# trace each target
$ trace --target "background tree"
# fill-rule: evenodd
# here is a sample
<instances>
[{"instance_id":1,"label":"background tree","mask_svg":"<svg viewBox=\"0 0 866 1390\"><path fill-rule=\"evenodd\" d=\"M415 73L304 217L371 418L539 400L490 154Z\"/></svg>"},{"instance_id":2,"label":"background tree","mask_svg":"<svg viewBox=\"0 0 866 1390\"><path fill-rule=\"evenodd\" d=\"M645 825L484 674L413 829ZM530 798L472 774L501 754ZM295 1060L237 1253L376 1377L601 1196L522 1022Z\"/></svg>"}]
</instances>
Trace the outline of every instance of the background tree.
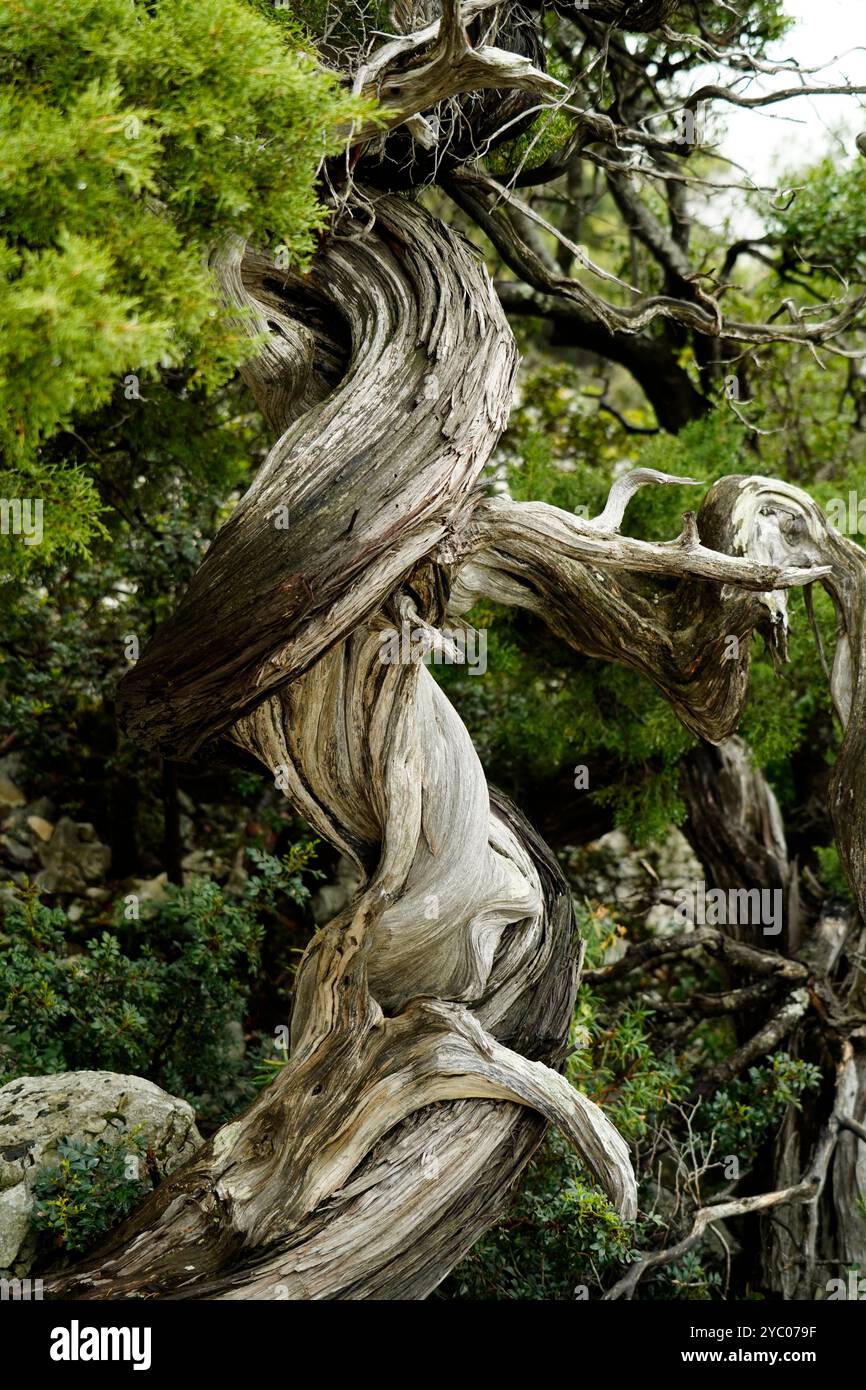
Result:
<instances>
[{"instance_id":1,"label":"background tree","mask_svg":"<svg viewBox=\"0 0 866 1390\"><path fill-rule=\"evenodd\" d=\"M466 677L454 693L516 790L562 768L575 731L605 758L584 829L593 834L611 801L633 827L656 828L685 813L709 880L783 888L789 904L783 952L713 933L635 947L623 966L597 960L591 985L614 990L613 1019L571 1077L602 1101L648 1070L646 1005L671 1012L651 1040L665 1058L658 1080L673 1152L691 1152L691 1187L667 1228L692 1221L706 1158L682 1145L693 1102L767 1056L797 1028L840 1087L807 1117L773 1173L753 1163L725 1216L803 1200L808 1232L793 1286L788 1247L760 1274L772 1287L805 1288L857 1248L856 1149L837 1128L863 1111L856 1046L858 919L850 911L823 918L820 886L804 904L768 789L738 743L688 751L696 737L722 741L742 714L753 629L781 656L788 640L781 587L824 578L833 595L815 621L841 624L833 688L846 734L833 785L840 847L855 888L862 856L858 776L861 563L856 546L833 535L805 494L770 483L712 487L697 521L674 551L653 542L677 532L680 489L646 489L634 506L639 543L617 536L627 498L615 467L624 460L711 483L734 471L812 481L789 437L755 434L790 418L819 348L853 416L862 298L804 257L804 239L820 230L821 172L798 203L768 217L767 237L725 245L699 224L699 192L728 181L700 139L700 105L744 100L731 83L690 85L689 72L711 60L748 72L785 72L765 55L785 24L778 5L676 7L668 4L536 7L473 5L372 10L297 9L325 59L379 104L376 119L327 90L335 119L357 118L344 156L324 166L319 193L330 227L306 276L279 262L270 214L245 223L230 199L218 226L197 210L230 310L213 307L276 443L180 603L124 686L124 721L133 734L169 760L238 746L282 775L297 809L369 876L354 906L312 945L297 980L291 1062L252 1110L133 1218L95 1282L85 1271L66 1287L103 1296L157 1283L164 1291L269 1296L280 1282L299 1296L416 1296L430 1290L511 1199L509 1187L543 1132L530 1107L558 1121L628 1215L632 1185L623 1149L605 1120L558 1077L573 1000L568 894L554 862L510 805L496 795L488 824L484 784L463 731L422 667L380 672L379 629L404 620L435 630L478 598L528 610L499 631L512 668L469 700ZM759 669L751 722L792 803L826 794L826 783L796 769L796 749L816 736L832 748L832 715L816 695L817 656L782 705ZM514 358L501 304L514 316L532 366L559 357L561 376L541 368L504 444L515 504L480 500L474 484L507 418ZM185 525L142 538L147 498L125 519L123 486L105 494L142 550L141 579L121 601L124 621L139 603L154 628L168 606L149 553L197 555ZM212 512L195 525L209 535L260 427L230 384L212 392L195 425L214 412L215 456L229 432L237 473L216 479ZM547 762L515 767L514 727L527 709L527 678L554 688L557 719L547 721ZM815 1080L784 1060L754 1086L767 1097L755 1124L764 1137ZM497 281L494 298L478 261L427 207L483 240ZM537 645L539 615L583 656L570 666ZM819 1202L831 1199L843 1243L818 1250ZM715 1023L684 1053L679 1043L705 1015L737 1017L743 1035ZM620 1104L617 1116L643 1171L642 1124ZM669 961L685 950L697 973L685 1001ZM178 448L190 451L191 411L171 407ZM857 281L855 237L840 236L841 273ZM387 1077L405 1054L411 1078L395 1104ZM354 1259L333 1276L328 1242L348 1240ZM208 1214L231 1193L236 1206L215 1240ZM617 982L630 975L639 999L624 1023ZM802 985L819 982L826 1008L808 1014ZM112 484L111 468L73 456L84 472ZM153 1250L167 1231L173 1257L158 1269ZM114 449L119 410L110 408L101 426ZM156 428L148 445L161 459L172 434ZM580 838L577 816L556 828L561 842ZM417 1238L400 1237L399 1210L411 1211ZM262 1136L278 1131L286 1143L270 1160ZM806 430L816 453L832 419ZM686 726L663 713L647 674ZM626 667L590 669L585 658L601 655ZM143 455L134 437L122 452L134 469ZM732 633L742 645L733 662L721 656ZM69 606L80 620L84 587L79 580ZM598 398L593 415L581 410L581 389ZM544 493L566 513L529 506ZM461 1097L441 1115L426 1102ZM845 177L856 209L857 165ZM173 1227L179 1197L188 1236ZM343 700L359 713L346 733ZM815 843L815 812L800 833ZM614 1264L628 1235L611 1237Z\"/></svg>"}]
</instances>

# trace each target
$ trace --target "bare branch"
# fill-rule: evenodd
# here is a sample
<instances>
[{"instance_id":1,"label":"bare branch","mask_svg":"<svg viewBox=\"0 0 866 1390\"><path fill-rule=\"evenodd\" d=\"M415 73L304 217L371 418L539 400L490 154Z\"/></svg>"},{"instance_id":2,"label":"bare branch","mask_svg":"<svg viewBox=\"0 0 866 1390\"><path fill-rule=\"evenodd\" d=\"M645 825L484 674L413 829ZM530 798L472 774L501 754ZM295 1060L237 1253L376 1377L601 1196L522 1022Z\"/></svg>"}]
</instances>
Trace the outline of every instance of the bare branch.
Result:
<instances>
[{"instance_id":1,"label":"bare branch","mask_svg":"<svg viewBox=\"0 0 866 1390\"><path fill-rule=\"evenodd\" d=\"M627 1274L601 1297L607 1301L630 1298L645 1275L654 1269L679 1259L698 1243L708 1228L717 1223L736 1217L762 1212L773 1207L793 1202L806 1202L814 1199L816 1184L811 1178L787 1189L721 1202L716 1205L702 1208L695 1214L691 1230L688 1235L674 1245L644 1258L632 1265Z\"/></svg>"},{"instance_id":2,"label":"bare branch","mask_svg":"<svg viewBox=\"0 0 866 1390\"><path fill-rule=\"evenodd\" d=\"M840 305L821 306L831 316L816 323L806 323L799 313L791 325L771 322L752 324L723 317L721 306L713 297L692 287L692 293L699 302L664 295L642 298L630 306L618 306L596 294L577 279L555 274L533 253L512 223L497 215L497 209L486 202L485 194L511 202L514 197L487 176L464 168L456 171L445 186L452 197L486 232L512 269L539 291L561 302L563 315L573 310L595 317L610 333L637 334L661 318L680 323L705 336L755 344L777 342L802 343L808 345L827 344L855 322L866 305L866 290L849 298ZM585 265L594 270L584 251L570 243ZM671 242L681 274L687 268Z\"/></svg>"},{"instance_id":3,"label":"bare branch","mask_svg":"<svg viewBox=\"0 0 866 1390\"><path fill-rule=\"evenodd\" d=\"M457 0L444 0L441 20L414 33L391 40L374 53L358 71L353 85L355 93L379 101L379 119L350 132L353 142L364 142L385 127L390 130L443 101L467 92L507 88L538 93L554 100L569 91L566 85L535 67L525 56L487 45L473 48L468 39L465 26L482 11L492 7L494 0L472 0L464 6ZM406 57L420 53L421 62L407 66Z\"/></svg>"},{"instance_id":4,"label":"bare branch","mask_svg":"<svg viewBox=\"0 0 866 1390\"><path fill-rule=\"evenodd\" d=\"M603 985L623 977L632 971L648 965L654 965L694 949L703 948L721 956L730 963L754 972L802 983L808 979L809 971L806 966L771 951L762 951L735 940L711 927L702 927L680 933L668 934L631 946L621 958L607 966L584 973L583 982L594 985Z\"/></svg>"}]
</instances>

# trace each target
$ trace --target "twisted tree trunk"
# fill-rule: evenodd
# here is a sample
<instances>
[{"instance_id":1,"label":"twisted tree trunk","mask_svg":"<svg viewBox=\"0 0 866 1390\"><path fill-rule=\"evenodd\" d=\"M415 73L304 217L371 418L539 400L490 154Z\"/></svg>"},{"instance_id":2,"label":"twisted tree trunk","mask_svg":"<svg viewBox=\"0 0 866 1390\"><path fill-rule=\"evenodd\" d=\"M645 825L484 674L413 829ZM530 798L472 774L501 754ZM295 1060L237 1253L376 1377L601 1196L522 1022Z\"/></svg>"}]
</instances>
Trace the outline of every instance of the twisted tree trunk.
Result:
<instances>
[{"instance_id":1,"label":"twisted tree trunk","mask_svg":"<svg viewBox=\"0 0 866 1390\"><path fill-rule=\"evenodd\" d=\"M602 515L589 522L542 504L485 498L479 476L507 420L516 361L515 344L479 253L416 203L358 188L348 193L307 277L288 272L240 241L222 249L214 267L243 328L266 339L245 375L277 439L255 482L212 544L184 599L120 688L120 715L128 732L167 758L189 758L219 739L255 755L317 831L356 863L363 879L354 903L316 935L298 968L289 1063L257 1100L147 1200L101 1251L52 1283L52 1291L84 1298L419 1298L428 1294L510 1202L514 1184L549 1122L556 1122L623 1214L634 1215L637 1194L627 1148L603 1113L560 1075L580 961L569 894L553 859L514 807L489 790L467 731L419 657L481 594L534 610L576 650L632 667L654 682L690 729L714 743L734 732L745 699L752 631L784 651L787 587L820 579L832 590L841 618L833 688L849 725L834 784L834 812L844 860L864 904L862 610L864 573L859 551L833 533L805 493L758 477L717 483L674 541L655 545L619 535L628 500L639 486L687 481L644 469L616 482ZM525 58L468 38L464 23L494 6L446 0L441 23L394 40L357 73L357 87L378 90L389 127L409 121L420 144L435 139L432 125L413 116L454 93L502 87L549 94L562 88ZM599 10L650 28L672 13L670 0L611 4ZM382 635L405 624L419 637L407 663L383 661ZM618 316L632 332L674 309L659 298ZM716 332L714 313L691 305L682 310L700 331ZM429 19L426 5L407 5L406 23ZM584 113L586 129L607 131L611 120Z\"/></svg>"},{"instance_id":2,"label":"twisted tree trunk","mask_svg":"<svg viewBox=\"0 0 866 1390\"><path fill-rule=\"evenodd\" d=\"M219 733L258 756L317 831L354 859L367 882L353 905L314 940L299 971L293 1018L291 1063L242 1118L218 1133L178 1183L166 1184L98 1260L98 1272L79 1272L57 1285L83 1296L127 1296L144 1288L180 1296L417 1298L429 1292L511 1199L512 1184L543 1134L545 1118L559 1123L622 1210L634 1211L634 1184L626 1148L605 1117L554 1070L562 1062L576 986L576 947L570 896L552 857L511 805L490 793L466 730L422 662L383 664L381 635L395 622L421 627L444 622L452 556L477 504L476 480L506 420L515 363L513 340L480 260L464 242L409 203L380 198L373 230L326 245L306 285L234 246L219 267L228 292L271 329L269 348L250 369L250 384L280 437L252 489L211 548L181 607L125 684L122 709L130 731L164 750L186 756Z\"/></svg>"},{"instance_id":3,"label":"twisted tree trunk","mask_svg":"<svg viewBox=\"0 0 866 1390\"><path fill-rule=\"evenodd\" d=\"M259 255L232 248L220 269L229 292L271 330L268 346L250 370L250 384L280 436L254 485L212 545L186 597L120 690L129 730L165 753L187 756L219 735L259 757L316 830L356 861L365 881L354 903L314 939L298 972L289 1065L242 1116L221 1130L190 1165L167 1181L95 1258L54 1285L80 1297L123 1297L147 1291L177 1297L422 1297L432 1289L510 1201L510 1189L550 1120L558 1123L624 1214L635 1211L635 1185L626 1148L602 1113L559 1075L577 981L570 895L549 855L513 807L490 793L465 728L422 662L383 663L382 633L404 621L429 635L481 592L543 612L552 629L581 650L636 666L664 690L688 725L711 738L724 738L739 717L749 660L720 661L725 635L762 626L778 641L783 587L816 576L826 529L810 500L787 489L814 532L814 544L753 561L704 547L693 521L671 545L652 545L617 535L628 498L642 483L675 481L647 471L616 484L603 515L589 523L542 505L483 499L477 477L505 421L515 361L512 339L481 262L466 244L409 202L377 198L374 227L327 242L307 283L280 275ZM752 550L748 518L766 517L773 484L740 479L742 551ZM701 527L718 528L722 487L703 504Z\"/></svg>"}]
</instances>

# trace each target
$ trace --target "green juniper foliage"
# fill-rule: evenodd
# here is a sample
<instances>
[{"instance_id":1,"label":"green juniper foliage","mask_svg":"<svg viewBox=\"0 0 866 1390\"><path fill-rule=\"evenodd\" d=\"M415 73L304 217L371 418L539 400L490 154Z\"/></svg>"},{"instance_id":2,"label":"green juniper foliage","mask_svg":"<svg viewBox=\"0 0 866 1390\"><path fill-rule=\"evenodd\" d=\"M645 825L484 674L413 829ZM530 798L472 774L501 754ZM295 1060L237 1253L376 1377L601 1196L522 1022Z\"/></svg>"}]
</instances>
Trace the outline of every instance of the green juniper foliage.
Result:
<instances>
[{"instance_id":1,"label":"green juniper foliage","mask_svg":"<svg viewBox=\"0 0 866 1390\"><path fill-rule=\"evenodd\" d=\"M4 231L0 246L0 449L8 462L0 476L0 495L45 499L45 534L42 546L24 547L19 538L3 537L2 570L17 570L56 555L82 553L99 533L101 509L90 456L76 462L62 447L46 457L41 447L113 400L139 410L164 371L176 371L175 394L210 392L227 381L251 347L215 294L207 256L229 234L251 238L302 267L309 259L326 214L316 195L315 177L322 156L341 147L344 126L362 110L315 61L306 40L283 12L232 0L159 0L24 0L0 10L0 197Z\"/></svg>"},{"instance_id":2,"label":"green juniper foliage","mask_svg":"<svg viewBox=\"0 0 866 1390\"><path fill-rule=\"evenodd\" d=\"M42 1261L61 1254L78 1254L88 1249L129 1213L132 1208L153 1186L147 1163L147 1146L141 1134L113 1123L106 1136L86 1141L67 1136L58 1144L59 1163L41 1171L34 1182L31 1224L40 1237Z\"/></svg>"},{"instance_id":3,"label":"green juniper foliage","mask_svg":"<svg viewBox=\"0 0 866 1390\"><path fill-rule=\"evenodd\" d=\"M791 271L805 276L826 271L829 266L846 279L862 280L866 267L866 249L863 244L862 231L866 214L866 164L860 155L841 165L838 156L821 161L804 175L794 170L788 174L789 185L797 190L796 198L789 199L784 210L777 211L775 221L780 234L784 261Z\"/></svg>"},{"instance_id":4,"label":"green juniper foliage","mask_svg":"<svg viewBox=\"0 0 866 1390\"><path fill-rule=\"evenodd\" d=\"M313 844L298 844L283 861L254 850L257 868L240 895L228 895L212 878L196 877L184 888L169 888L163 901L143 907L141 920L126 921L121 903L114 927L79 943L63 909L43 906L35 889L24 889L0 929L0 1085L18 1075L81 1069L100 1069L141 1074L198 1105L209 1119L221 1117L247 1093L244 1069L230 1035L230 1025L243 1018L250 988L261 966L262 916L280 894L297 903L306 902Z\"/></svg>"},{"instance_id":5,"label":"green juniper foliage","mask_svg":"<svg viewBox=\"0 0 866 1390\"><path fill-rule=\"evenodd\" d=\"M759 1066L752 1066L746 1075L739 1077L714 1093L700 1112L699 1122L702 1129L714 1135L715 1151L720 1154L737 1153L747 1166L754 1160L761 1144L769 1132L777 1127L789 1105L799 1108L803 1094L820 1086L821 1074L818 1067L805 1061L792 1058L784 1053L775 1053Z\"/></svg>"}]
</instances>

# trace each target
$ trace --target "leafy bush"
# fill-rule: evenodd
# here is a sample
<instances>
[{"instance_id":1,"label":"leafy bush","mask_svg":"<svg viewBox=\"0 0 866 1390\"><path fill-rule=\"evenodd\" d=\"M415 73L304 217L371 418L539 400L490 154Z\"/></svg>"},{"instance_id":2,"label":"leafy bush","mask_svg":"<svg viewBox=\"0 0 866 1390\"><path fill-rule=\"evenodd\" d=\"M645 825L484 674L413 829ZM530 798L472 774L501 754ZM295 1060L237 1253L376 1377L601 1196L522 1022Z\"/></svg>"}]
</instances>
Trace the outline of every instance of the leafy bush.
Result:
<instances>
[{"instance_id":1,"label":"leafy bush","mask_svg":"<svg viewBox=\"0 0 866 1390\"><path fill-rule=\"evenodd\" d=\"M814 850L818 867L817 875L822 885L833 895L853 903L853 897L835 843L827 846L816 846Z\"/></svg>"},{"instance_id":2,"label":"leafy bush","mask_svg":"<svg viewBox=\"0 0 866 1390\"><path fill-rule=\"evenodd\" d=\"M654 1278L646 1287L646 1296L650 1299L689 1301L709 1301L722 1295L722 1275L719 1270L707 1269L702 1255L692 1249L686 1253L680 1261L659 1269Z\"/></svg>"},{"instance_id":3,"label":"leafy bush","mask_svg":"<svg viewBox=\"0 0 866 1390\"><path fill-rule=\"evenodd\" d=\"M63 909L42 906L35 889L25 890L20 904L10 909L0 943L0 1084L22 1074L40 1074L71 1069L102 1069L143 1074L173 1094L185 1096L211 1119L235 1109L247 1093L242 1059L229 1027L244 1015L249 990L259 970L263 930L258 917L280 893L302 903L310 891L302 878L315 847L310 843L298 845L282 862L258 852L258 873L249 879L242 895L233 898L209 878L195 878L184 888L172 888L142 924L122 920L80 946Z\"/></svg>"},{"instance_id":4,"label":"leafy bush","mask_svg":"<svg viewBox=\"0 0 866 1390\"><path fill-rule=\"evenodd\" d=\"M841 166L838 155L822 160L804 175L802 171L789 173L791 190L796 194L789 198L783 210L775 210L774 222L786 266L802 274L813 269L811 262L816 262L818 271L825 271L830 264L838 275L847 278L862 279L865 269L862 230L866 208L866 171L860 156Z\"/></svg>"},{"instance_id":5,"label":"leafy bush","mask_svg":"<svg viewBox=\"0 0 866 1390\"><path fill-rule=\"evenodd\" d=\"M777 1052L759 1066L750 1067L747 1076L739 1077L713 1094L699 1110L699 1124L704 1131L714 1131L716 1152L720 1154L737 1154L746 1165L753 1161L763 1141L781 1121L789 1104L800 1109L803 1093L818 1088L822 1074L816 1065Z\"/></svg>"},{"instance_id":6,"label":"leafy bush","mask_svg":"<svg viewBox=\"0 0 866 1390\"><path fill-rule=\"evenodd\" d=\"M87 1250L107 1231L122 1220L137 1202L153 1186L145 1165L146 1145L140 1133L123 1131L116 1124L112 1137L83 1141L67 1136L58 1144L59 1164L41 1172L35 1180L33 1190L35 1201L30 1222L41 1237L44 1252L75 1254Z\"/></svg>"},{"instance_id":7,"label":"leafy bush","mask_svg":"<svg viewBox=\"0 0 866 1390\"><path fill-rule=\"evenodd\" d=\"M615 1011L613 1018L607 1017L599 999L583 986L578 997L572 1036L577 1049L569 1060L568 1075L575 1085L608 1111L611 1119L626 1139L635 1139L645 1134L653 1118L668 1102L682 1097L687 1087L687 1075L671 1053L659 1057L651 1029L652 1010L636 1003Z\"/></svg>"}]
</instances>

